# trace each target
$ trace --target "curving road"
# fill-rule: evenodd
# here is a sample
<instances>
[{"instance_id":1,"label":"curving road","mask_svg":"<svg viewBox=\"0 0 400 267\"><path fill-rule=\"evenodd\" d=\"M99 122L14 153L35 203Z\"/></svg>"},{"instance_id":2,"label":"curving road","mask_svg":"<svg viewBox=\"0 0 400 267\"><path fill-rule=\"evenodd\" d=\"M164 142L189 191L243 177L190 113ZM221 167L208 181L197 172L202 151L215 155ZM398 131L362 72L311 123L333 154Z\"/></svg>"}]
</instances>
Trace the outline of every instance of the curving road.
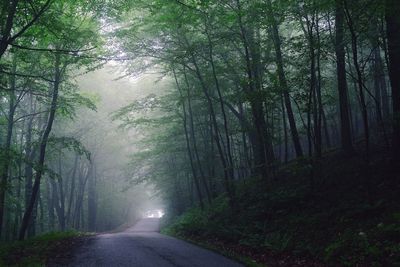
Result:
<instances>
[{"instance_id":1,"label":"curving road","mask_svg":"<svg viewBox=\"0 0 400 267\"><path fill-rule=\"evenodd\" d=\"M94 266L98 267L102 266L157 267L238 267L242 265L215 253L188 243L174 238L159 234L159 219L151 218L147 218L141 220L134 226L121 233L105 234L98 235L90 241L78 248L73 258L69 264L64 266L83 266L87 267ZM49 266L60 266L56 264L49 264Z\"/></svg>"}]
</instances>

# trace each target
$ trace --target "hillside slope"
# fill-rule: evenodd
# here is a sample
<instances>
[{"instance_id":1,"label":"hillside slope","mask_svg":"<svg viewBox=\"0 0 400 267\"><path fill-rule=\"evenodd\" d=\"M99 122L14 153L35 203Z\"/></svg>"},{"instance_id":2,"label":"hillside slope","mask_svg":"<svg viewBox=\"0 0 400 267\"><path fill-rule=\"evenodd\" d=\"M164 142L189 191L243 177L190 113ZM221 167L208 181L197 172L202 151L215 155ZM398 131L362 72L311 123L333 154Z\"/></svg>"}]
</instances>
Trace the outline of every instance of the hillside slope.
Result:
<instances>
[{"instance_id":1,"label":"hillside slope","mask_svg":"<svg viewBox=\"0 0 400 267\"><path fill-rule=\"evenodd\" d=\"M311 165L305 161L292 163L278 170L273 181L264 182L264 187L260 186L260 181L238 181L238 209L235 213L230 209L226 197L222 195L203 211L196 206L179 217L166 219L166 226L164 232L218 249L235 256L250 258L264 265L273 266L391 266L400 264L400 186L398 173L394 168L387 153L381 150L375 150L369 168L360 155L344 158L341 154L336 152L325 155L321 162L319 175L314 170L314 179L310 179L313 174Z\"/></svg>"}]
</instances>

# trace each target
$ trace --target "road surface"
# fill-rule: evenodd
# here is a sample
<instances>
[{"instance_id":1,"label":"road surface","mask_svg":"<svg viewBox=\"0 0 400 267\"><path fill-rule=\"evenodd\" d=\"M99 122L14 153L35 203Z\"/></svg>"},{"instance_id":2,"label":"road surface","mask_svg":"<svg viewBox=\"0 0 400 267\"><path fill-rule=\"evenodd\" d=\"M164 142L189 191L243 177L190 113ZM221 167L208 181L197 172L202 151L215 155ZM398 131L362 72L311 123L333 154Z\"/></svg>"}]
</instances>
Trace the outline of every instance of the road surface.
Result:
<instances>
[{"instance_id":1,"label":"road surface","mask_svg":"<svg viewBox=\"0 0 400 267\"><path fill-rule=\"evenodd\" d=\"M159 234L159 219L153 218L147 218L141 220L134 226L123 232L108 234L102 234L98 235L89 242L85 243L74 252L74 255L69 264L62 266L83 266L87 267L94 266L98 267L103 266L108 266L151 267L238 267L242 265L215 253L180 240L174 238ZM61 266L59 265L50 263L49 266Z\"/></svg>"}]
</instances>

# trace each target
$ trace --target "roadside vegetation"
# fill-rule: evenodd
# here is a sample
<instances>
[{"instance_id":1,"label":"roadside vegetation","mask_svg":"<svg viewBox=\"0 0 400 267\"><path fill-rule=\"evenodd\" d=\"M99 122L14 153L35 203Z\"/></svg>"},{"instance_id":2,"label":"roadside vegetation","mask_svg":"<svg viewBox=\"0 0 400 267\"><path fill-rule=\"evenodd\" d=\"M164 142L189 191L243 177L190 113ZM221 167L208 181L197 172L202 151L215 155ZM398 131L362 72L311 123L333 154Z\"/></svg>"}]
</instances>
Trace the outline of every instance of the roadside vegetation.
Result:
<instances>
[{"instance_id":1,"label":"roadside vegetation","mask_svg":"<svg viewBox=\"0 0 400 267\"><path fill-rule=\"evenodd\" d=\"M238 208L234 212L229 206L226 195L221 195L203 210L199 206L191 208L182 215L172 218L164 218L164 233L191 241L201 245L210 246L215 250L242 261L250 267L249 260L243 261L246 257L260 264L268 266L394 266L400 265L400 208L399 185L389 163L387 154L376 151L372 165L373 172L371 176L372 195L369 203L365 202L366 193L358 184L366 175L359 158L354 156L343 159L337 152L324 156L322 167L327 172L316 181L315 193L311 193L307 184L310 169L305 167L303 162L294 162L280 169L276 175L277 181L272 184L265 184L266 190L260 186L261 181L251 179L245 182L238 182Z\"/></svg>"},{"instance_id":2,"label":"roadside vegetation","mask_svg":"<svg viewBox=\"0 0 400 267\"><path fill-rule=\"evenodd\" d=\"M5 245L53 231L107 231L134 222L147 209L163 207L168 217L166 232L256 260L262 264L285 266L319 265L378 266L399 264L399 253L400 115L400 5L398 0L155 0L38 0L32 1L10 0L0 2L0 242Z\"/></svg>"},{"instance_id":3,"label":"roadside vegetation","mask_svg":"<svg viewBox=\"0 0 400 267\"><path fill-rule=\"evenodd\" d=\"M37 267L46 265L50 259L66 258L68 264L68 255L70 255L76 246L82 242L83 238L88 236L90 234L71 231L65 232L52 232L22 241L16 241L6 244L0 245L0 266L22 266Z\"/></svg>"}]
</instances>

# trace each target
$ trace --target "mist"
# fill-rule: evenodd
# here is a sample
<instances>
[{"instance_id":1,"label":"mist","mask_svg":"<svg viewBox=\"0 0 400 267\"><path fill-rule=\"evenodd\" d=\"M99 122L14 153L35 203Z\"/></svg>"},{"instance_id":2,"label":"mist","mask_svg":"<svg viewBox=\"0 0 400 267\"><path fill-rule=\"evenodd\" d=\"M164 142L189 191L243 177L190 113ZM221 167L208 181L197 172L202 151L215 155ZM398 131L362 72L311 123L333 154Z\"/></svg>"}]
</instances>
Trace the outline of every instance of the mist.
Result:
<instances>
[{"instance_id":1,"label":"mist","mask_svg":"<svg viewBox=\"0 0 400 267\"><path fill-rule=\"evenodd\" d=\"M123 0L118 1L44 0L26 1L10 0L0 3L0 266L233 266L392 266L400 263L400 182L400 26L398 1L351 0L295 1L263 0Z\"/></svg>"}]
</instances>

